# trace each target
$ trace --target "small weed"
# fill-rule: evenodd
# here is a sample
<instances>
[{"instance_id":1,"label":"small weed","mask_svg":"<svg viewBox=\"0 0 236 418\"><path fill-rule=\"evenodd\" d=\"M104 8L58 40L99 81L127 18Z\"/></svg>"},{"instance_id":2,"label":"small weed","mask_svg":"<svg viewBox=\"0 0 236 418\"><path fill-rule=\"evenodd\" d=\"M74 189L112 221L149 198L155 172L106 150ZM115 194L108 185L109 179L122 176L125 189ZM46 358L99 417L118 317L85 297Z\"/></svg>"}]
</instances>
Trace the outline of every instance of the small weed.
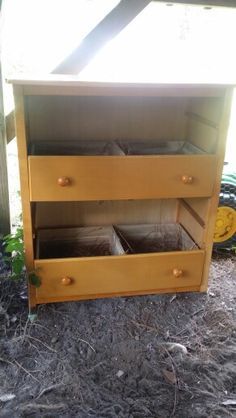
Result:
<instances>
[{"instance_id":1,"label":"small weed","mask_svg":"<svg viewBox=\"0 0 236 418\"><path fill-rule=\"evenodd\" d=\"M11 276L10 276L13 280L17 280L21 278L23 273L25 273L24 249L23 229L19 226L15 233L7 235L3 238L3 244L4 250L6 254L3 259L10 268L11 270ZM34 271L28 273L29 282L36 287L39 287L41 283L40 279Z\"/></svg>"}]
</instances>

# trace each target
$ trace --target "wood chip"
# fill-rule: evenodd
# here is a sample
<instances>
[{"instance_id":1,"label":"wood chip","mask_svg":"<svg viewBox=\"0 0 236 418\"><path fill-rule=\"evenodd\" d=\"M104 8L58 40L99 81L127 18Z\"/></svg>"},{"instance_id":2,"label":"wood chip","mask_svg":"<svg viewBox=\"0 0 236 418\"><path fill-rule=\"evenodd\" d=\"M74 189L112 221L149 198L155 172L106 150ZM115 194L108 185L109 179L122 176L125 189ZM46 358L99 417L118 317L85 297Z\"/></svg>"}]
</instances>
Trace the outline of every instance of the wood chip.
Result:
<instances>
[{"instance_id":1,"label":"wood chip","mask_svg":"<svg viewBox=\"0 0 236 418\"><path fill-rule=\"evenodd\" d=\"M11 400L15 398L17 396L14 394L5 394L0 396L0 401L2 402L6 402Z\"/></svg>"},{"instance_id":2,"label":"wood chip","mask_svg":"<svg viewBox=\"0 0 236 418\"><path fill-rule=\"evenodd\" d=\"M236 407L236 399L229 399L224 401L220 404L227 406L229 405L233 405L231 406L235 405Z\"/></svg>"},{"instance_id":3,"label":"wood chip","mask_svg":"<svg viewBox=\"0 0 236 418\"><path fill-rule=\"evenodd\" d=\"M163 373L165 379L168 383L175 384L177 381L175 373L173 371L169 371L166 369L162 369L162 373Z\"/></svg>"},{"instance_id":4,"label":"wood chip","mask_svg":"<svg viewBox=\"0 0 236 418\"><path fill-rule=\"evenodd\" d=\"M119 378L123 376L124 375L124 371L120 370L116 373L117 378L118 377Z\"/></svg>"},{"instance_id":5,"label":"wood chip","mask_svg":"<svg viewBox=\"0 0 236 418\"><path fill-rule=\"evenodd\" d=\"M169 351L173 351L177 349L177 350L181 351L185 354L187 354L188 353L187 348L183 345L179 343L167 343L167 348Z\"/></svg>"}]
</instances>

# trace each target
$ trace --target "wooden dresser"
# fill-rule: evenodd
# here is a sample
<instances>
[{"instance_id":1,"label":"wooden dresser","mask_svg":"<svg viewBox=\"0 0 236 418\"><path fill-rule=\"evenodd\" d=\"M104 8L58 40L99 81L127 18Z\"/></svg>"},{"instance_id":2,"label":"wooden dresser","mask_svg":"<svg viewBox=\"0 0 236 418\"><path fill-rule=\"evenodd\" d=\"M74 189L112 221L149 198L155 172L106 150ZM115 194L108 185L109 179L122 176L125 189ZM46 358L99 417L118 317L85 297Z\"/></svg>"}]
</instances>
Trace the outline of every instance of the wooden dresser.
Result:
<instances>
[{"instance_id":1,"label":"wooden dresser","mask_svg":"<svg viewBox=\"0 0 236 418\"><path fill-rule=\"evenodd\" d=\"M79 82L72 78L67 80L13 80L15 101L16 126L19 156L26 264L29 273L35 271L41 282L39 288L29 283L30 308L42 303L128 295L152 294L166 292L207 291L213 235L229 118L232 88L224 85L132 84L93 83Z\"/></svg>"}]
</instances>

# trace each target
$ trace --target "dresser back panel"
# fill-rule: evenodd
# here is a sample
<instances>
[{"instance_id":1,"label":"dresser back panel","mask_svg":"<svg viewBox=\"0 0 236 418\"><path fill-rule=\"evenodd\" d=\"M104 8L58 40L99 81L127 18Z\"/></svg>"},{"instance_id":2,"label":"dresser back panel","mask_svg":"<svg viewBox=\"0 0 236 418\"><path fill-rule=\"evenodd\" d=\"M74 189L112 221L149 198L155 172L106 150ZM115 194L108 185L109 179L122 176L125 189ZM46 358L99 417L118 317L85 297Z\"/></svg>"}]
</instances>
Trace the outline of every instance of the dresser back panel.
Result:
<instances>
[{"instance_id":1,"label":"dresser back panel","mask_svg":"<svg viewBox=\"0 0 236 418\"><path fill-rule=\"evenodd\" d=\"M176 199L170 199L166 200L133 200L81 202L41 202L35 204L35 228L65 226L91 226L98 225L121 224L149 223L174 222L176 218L177 205L178 203Z\"/></svg>"},{"instance_id":2,"label":"dresser back panel","mask_svg":"<svg viewBox=\"0 0 236 418\"><path fill-rule=\"evenodd\" d=\"M43 140L114 140L118 139L139 140L148 139L181 140L185 139L187 117L185 117L187 98L137 97L86 97L80 96L76 97L70 96L27 96L26 101L28 133L28 141Z\"/></svg>"}]
</instances>

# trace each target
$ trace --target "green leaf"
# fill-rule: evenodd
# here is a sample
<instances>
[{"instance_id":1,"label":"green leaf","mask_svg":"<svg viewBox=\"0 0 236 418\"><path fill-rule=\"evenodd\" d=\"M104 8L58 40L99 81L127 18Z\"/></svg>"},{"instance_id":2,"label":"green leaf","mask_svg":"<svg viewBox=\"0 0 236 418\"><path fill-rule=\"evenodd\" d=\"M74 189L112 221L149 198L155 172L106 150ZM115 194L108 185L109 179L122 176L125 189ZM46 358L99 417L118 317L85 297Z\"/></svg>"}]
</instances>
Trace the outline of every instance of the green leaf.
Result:
<instances>
[{"instance_id":1,"label":"green leaf","mask_svg":"<svg viewBox=\"0 0 236 418\"><path fill-rule=\"evenodd\" d=\"M12 243L8 243L5 248L5 251L10 253L10 252L14 251L14 249Z\"/></svg>"},{"instance_id":2,"label":"green leaf","mask_svg":"<svg viewBox=\"0 0 236 418\"><path fill-rule=\"evenodd\" d=\"M18 280L19 279L19 275L17 275L13 273L14 274L11 274L10 278L13 280Z\"/></svg>"},{"instance_id":3,"label":"green leaf","mask_svg":"<svg viewBox=\"0 0 236 418\"><path fill-rule=\"evenodd\" d=\"M23 232L22 228L18 228L14 236L15 239L19 239L23 240Z\"/></svg>"},{"instance_id":4,"label":"green leaf","mask_svg":"<svg viewBox=\"0 0 236 418\"><path fill-rule=\"evenodd\" d=\"M17 275L15 276L20 276L23 271L24 267L24 260L20 257L14 257L12 260L12 268L13 274Z\"/></svg>"},{"instance_id":5,"label":"green leaf","mask_svg":"<svg viewBox=\"0 0 236 418\"><path fill-rule=\"evenodd\" d=\"M12 236L13 235L9 234L3 237L4 242L5 241L12 238Z\"/></svg>"},{"instance_id":6,"label":"green leaf","mask_svg":"<svg viewBox=\"0 0 236 418\"><path fill-rule=\"evenodd\" d=\"M31 284L38 288L39 286L40 288L41 282L41 281L39 277L34 273L30 273L29 276L29 280L30 284Z\"/></svg>"},{"instance_id":7,"label":"green leaf","mask_svg":"<svg viewBox=\"0 0 236 418\"><path fill-rule=\"evenodd\" d=\"M5 249L6 252L12 252L14 251L23 252L24 249L23 244L22 242L16 241L11 240L7 245Z\"/></svg>"},{"instance_id":8,"label":"green leaf","mask_svg":"<svg viewBox=\"0 0 236 418\"><path fill-rule=\"evenodd\" d=\"M11 278L15 280L20 278L25 269L24 260L24 250L23 231L22 227L18 227L14 234L9 234L4 237L4 241L3 243L5 252L8 253L4 258L5 261L8 261L11 268ZM38 280L32 279L38 283Z\"/></svg>"}]
</instances>

